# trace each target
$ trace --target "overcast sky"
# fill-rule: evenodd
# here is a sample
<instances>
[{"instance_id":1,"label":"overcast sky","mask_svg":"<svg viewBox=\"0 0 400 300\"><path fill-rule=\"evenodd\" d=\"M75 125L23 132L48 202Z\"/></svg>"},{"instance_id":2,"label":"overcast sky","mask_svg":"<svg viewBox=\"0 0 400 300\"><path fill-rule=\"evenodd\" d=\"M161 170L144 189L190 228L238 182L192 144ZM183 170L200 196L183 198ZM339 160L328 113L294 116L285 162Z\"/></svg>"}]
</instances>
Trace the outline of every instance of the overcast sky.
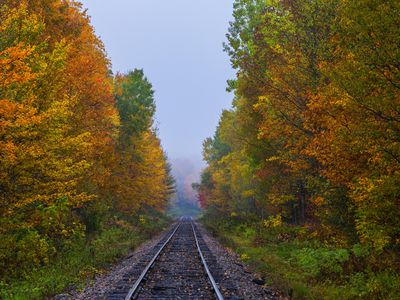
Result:
<instances>
[{"instance_id":1,"label":"overcast sky","mask_svg":"<svg viewBox=\"0 0 400 300\"><path fill-rule=\"evenodd\" d=\"M146 75L154 87L157 107L156 117L163 146L171 159L189 159L195 161L201 160L202 142L205 138L213 135L222 109L230 107L232 96L225 91L226 80L234 77L234 72L231 68L227 54L223 52L222 47L232 14L232 0L203 0L199 1L189 0L84 0L81 1L91 17L96 32L102 39L113 65L113 72L124 72L136 68L143 68Z\"/></svg>"}]
</instances>

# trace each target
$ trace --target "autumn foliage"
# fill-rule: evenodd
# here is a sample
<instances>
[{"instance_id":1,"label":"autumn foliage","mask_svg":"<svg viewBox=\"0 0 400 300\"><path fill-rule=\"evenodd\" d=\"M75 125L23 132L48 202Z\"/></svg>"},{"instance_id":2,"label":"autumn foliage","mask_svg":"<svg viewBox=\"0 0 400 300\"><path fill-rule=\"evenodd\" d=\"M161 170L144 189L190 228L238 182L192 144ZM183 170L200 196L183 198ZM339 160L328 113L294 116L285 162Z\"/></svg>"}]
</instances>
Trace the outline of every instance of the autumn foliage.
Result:
<instances>
[{"instance_id":1,"label":"autumn foliage","mask_svg":"<svg viewBox=\"0 0 400 300\"><path fill-rule=\"evenodd\" d=\"M216 214L227 219L237 216L243 220L255 219L267 222L280 217L286 224L300 224L327 245L342 247L360 245L369 251L368 263L375 270L389 269L398 272L400 237L399 223L400 169L399 109L400 101L400 50L398 46L400 36L399 1L351 1L329 0L307 1L278 1L236 0L234 6L234 19L229 30L226 50L230 55L232 64L237 70L237 78L229 82L230 89L236 92L232 110L224 111L214 137L204 141L204 157L208 165L202 176L202 182L199 188L201 202L211 216Z\"/></svg>"},{"instance_id":2,"label":"autumn foliage","mask_svg":"<svg viewBox=\"0 0 400 300\"><path fill-rule=\"evenodd\" d=\"M169 167L153 124L155 108L151 84L145 78L142 71L137 70L126 75L112 76L102 42L95 35L89 19L78 2L57 0L27 0L23 1L0 1L0 242L0 278L22 277L34 268L48 263L57 252L67 247L70 242L100 229L100 221L115 212L137 217L145 208L163 211L173 190L173 181L169 173ZM148 94L134 93L143 86Z\"/></svg>"}]
</instances>

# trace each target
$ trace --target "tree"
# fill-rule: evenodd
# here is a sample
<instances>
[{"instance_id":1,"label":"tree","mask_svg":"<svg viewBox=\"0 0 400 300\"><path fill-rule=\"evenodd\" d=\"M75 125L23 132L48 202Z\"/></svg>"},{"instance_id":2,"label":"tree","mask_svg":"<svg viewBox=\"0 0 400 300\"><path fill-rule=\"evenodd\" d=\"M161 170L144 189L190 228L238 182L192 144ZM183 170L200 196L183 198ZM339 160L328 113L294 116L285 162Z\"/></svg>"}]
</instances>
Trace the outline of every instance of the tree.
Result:
<instances>
[{"instance_id":1,"label":"tree","mask_svg":"<svg viewBox=\"0 0 400 300\"><path fill-rule=\"evenodd\" d=\"M68 47L64 42L58 42L52 49L40 39L45 26L37 15L29 13L26 2L15 8L1 6L0 55L1 88L0 129L0 184L2 192L0 196L0 205L1 238L4 242L2 252L2 272L16 273L15 264L19 265L18 272L24 272L27 268L47 260L53 249L56 239L64 240L80 233L81 229L76 215L72 213L72 209L78 208L91 199L90 195L77 190L77 186L81 178L91 165L80 156L87 150L86 133L71 135L69 123L72 109L76 104L74 97L63 93L64 77ZM18 251L25 251L32 259L26 262L23 255L18 256Z\"/></svg>"},{"instance_id":2,"label":"tree","mask_svg":"<svg viewBox=\"0 0 400 300\"><path fill-rule=\"evenodd\" d=\"M115 90L118 108L121 122L119 142L117 148L117 163L114 170L114 187L117 197L115 205L117 209L132 214L136 214L141 210L147 207L151 207L160 210L164 210L170 197L174 192L174 182L171 176L167 160L155 131L152 127L155 109L152 86L149 81L145 78L142 70L134 70L125 75L117 75L115 81Z\"/></svg>"},{"instance_id":3,"label":"tree","mask_svg":"<svg viewBox=\"0 0 400 300\"><path fill-rule=\"evenodd\" d=\"M364 1L356 3L341 2L338 8L339 21L331 41L334 52L333 59L322 64L323 71L330 79L330 84L322 88L310 104L309 127L317 133L307 153L319 160L323 166L323 174L333 183L344 186L348 189L348 195L356 213L356 229L362 242L373 245L378 251L398 246L399 233L397 223L399 216L397 207L398 197L399 161L399 121L398 107L400 98L399 87L400 73L397 66L400 56L397 44L399 33L399 22L397 15L399 4L395 1L380 3L376 1Z\"/></svg>"}]
</instances>

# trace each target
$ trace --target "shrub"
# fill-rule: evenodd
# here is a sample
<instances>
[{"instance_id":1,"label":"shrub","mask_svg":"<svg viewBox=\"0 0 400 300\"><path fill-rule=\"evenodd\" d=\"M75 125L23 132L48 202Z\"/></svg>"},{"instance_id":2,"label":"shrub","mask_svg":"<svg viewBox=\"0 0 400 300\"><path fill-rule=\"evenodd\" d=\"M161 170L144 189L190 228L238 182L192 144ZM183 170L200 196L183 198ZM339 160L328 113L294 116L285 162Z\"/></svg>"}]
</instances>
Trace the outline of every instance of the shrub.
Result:
<instances>
[{"instance_id":1,"label":"shrub","mask_svg":"<svg viewBox=\"0 0 400 300\"><path fill-rule=\"evenodd\" d=\"M19 275L25 277L28 272L48 262L50 255L54 253L54 249L50 247L46 239L40 236L36 231L27 229L25 230L19 230L18 234L4 234L0 235L0 261L1 277L7 276L9 278Z\"/></svg>"},{"instance_id":2,"label":"shrub","mask_svg":"<svg viewBox=\"0 0 400 300\"><path fill-rule=\"evenodd\" d=\"M345 249L333 249L321 248L317 249L309 248L304 248L293 252L292 256L296 260L298 265L303 269L312 277L335 275L342 274L343 272L343 264L350 259L349 251Z\"/></svg>"},{"instance_id":3,"label":"shrub","mask_svg":"<svg viewBox=\"0 0 400 300\"><path fill-rule=\"evenodd\" d=\"M359 272L351 276L345 290L346 295L337 295L337 297L344 297L350 299L394 299L400 299L400 276L389 272L382 272L378 273L366 272L368 273Z\"/></svg>"}]
</instances>

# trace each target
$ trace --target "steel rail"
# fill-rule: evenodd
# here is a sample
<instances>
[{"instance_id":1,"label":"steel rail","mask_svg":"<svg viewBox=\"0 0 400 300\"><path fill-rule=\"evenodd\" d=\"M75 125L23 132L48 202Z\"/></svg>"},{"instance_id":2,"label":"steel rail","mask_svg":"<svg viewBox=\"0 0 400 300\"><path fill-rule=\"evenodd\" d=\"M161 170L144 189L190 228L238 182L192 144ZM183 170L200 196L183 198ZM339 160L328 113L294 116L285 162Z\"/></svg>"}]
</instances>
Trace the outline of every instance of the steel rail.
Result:
<instances>
[{"instance_id":1,"label":"steel rail","mask_svg":"<svg viewBox=\"0 0 400 300\"><path fill-rule=\"evenodd\" d=\"M211 283L218 300L224 300L224 298L222 294L219 289L219 288L212 275L209 269L206 261L200 248L200 247L195 229L193 223L193 221L191 221L191 224L197 247L198 252L200 256L205 270L208 276L208 278Z\"/></svg>"},{"instance_id":2,"label":"steel rail","mask_svg":"<svg viewBox=\"0 0 400 300\"><path fill-rule=\"evenodd\" d=\"M129 292L125 298L125 300L131 300L138 290L138 289L144 278L147 274L150 269L153 265L158 257L162 251L172 238L175 234L179 227L181 226L182 222L180 222L169 237L164 243L143 271L140 276L129 291Z\"/></svg>"}]
</instances>

